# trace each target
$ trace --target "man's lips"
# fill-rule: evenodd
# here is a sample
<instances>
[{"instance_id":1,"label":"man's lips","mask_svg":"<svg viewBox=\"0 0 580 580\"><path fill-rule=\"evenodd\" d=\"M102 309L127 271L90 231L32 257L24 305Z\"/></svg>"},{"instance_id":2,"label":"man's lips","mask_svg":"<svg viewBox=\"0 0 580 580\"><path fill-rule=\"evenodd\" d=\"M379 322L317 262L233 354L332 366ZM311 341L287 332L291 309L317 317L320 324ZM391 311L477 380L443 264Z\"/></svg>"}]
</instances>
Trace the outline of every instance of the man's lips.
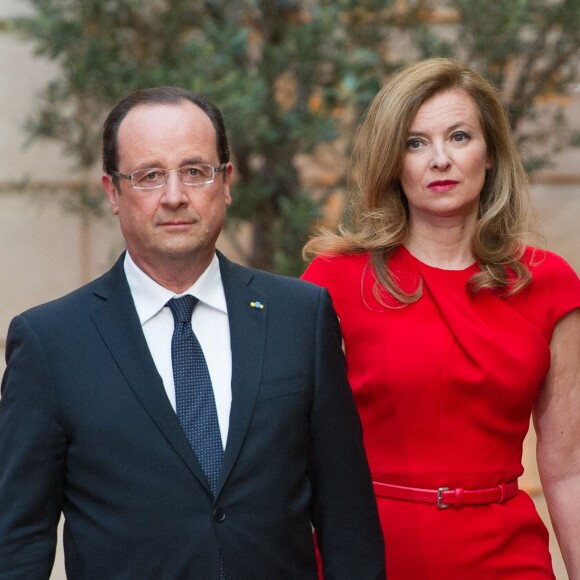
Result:
<instances>
[{"instance_id":1,"label":"man's lips","mask_svg":"<svg viewBox=\"0 0 580 580\"><path fill-rule=\"evenodd\" d=\"M456 186L458 182L453 180L439 180L428 183L428 188L434 191L447 191L451 189Z\"/></svg>"},{"instance_id":2,"label":"man's lips","mask_svg":"<svg viewBox=\"0 0 580 580\"><path fill-rule=\"evenodd\" d=\"M191 226L194 222L194 220L181 219L179 220L166 220L161 222L160 221L158 225L165 228L182 228Z\"/></svg>"}]
</instances>

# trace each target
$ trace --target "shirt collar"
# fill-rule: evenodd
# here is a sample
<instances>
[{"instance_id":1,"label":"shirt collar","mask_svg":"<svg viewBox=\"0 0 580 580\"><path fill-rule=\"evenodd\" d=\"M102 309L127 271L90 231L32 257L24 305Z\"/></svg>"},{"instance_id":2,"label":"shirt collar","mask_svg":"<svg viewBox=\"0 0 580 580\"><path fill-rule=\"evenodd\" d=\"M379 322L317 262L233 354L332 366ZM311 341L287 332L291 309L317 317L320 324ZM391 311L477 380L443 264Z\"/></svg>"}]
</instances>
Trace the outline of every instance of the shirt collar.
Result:
<instances>
[{"instance_id":1,"label":"shirt collar","mask_svg":"<svg viewBox=\"0 0 580 580\"><path fill-rule=\"evenodd\" d=\"M124 262L124 270L140 321L142 325L159 313L169 299L173 298L176 294L154 281L137 266L127 250ZM219 261L215 253L209 265L194 284L186 291L179 295L191 294L208 306L221 312L227 314L227 308L219 264Z\"/></svg>"}]
</instances>

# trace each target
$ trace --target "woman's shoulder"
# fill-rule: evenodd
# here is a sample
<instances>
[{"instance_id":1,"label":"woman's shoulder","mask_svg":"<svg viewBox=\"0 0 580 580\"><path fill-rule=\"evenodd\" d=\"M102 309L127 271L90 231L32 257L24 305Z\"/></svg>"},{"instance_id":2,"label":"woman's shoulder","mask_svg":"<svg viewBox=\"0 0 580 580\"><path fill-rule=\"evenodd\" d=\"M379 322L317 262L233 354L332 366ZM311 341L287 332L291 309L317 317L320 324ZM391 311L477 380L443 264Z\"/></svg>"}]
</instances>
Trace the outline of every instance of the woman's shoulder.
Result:
<instances>
[{"instance_id":1,"label":"woman's shoulder","mask_svg":"<svg viewBox=\"0 0 580 580\"><path fill-rule=\"evenodd\" d=\"M369 259L369 252L358 252L335 254L321 254L316 256L311 263L332 265L335 267L339 265L343 266L349 264L354 265L367 263Z\"/></svg>"},{"instance_id":2,"label":"woman's shoulder","mask_svg":"<svg viewBox=\"0 0 580 580\"><path fill-rule=\"evenodd\" d=\"M523 289L508 298L508 302L537 324L549 341L555 325L563 316L572 310L580 307L580 279L572 266L561 256L551 251L534 247L527 247L521 261L529 268L532 275L531 283Z\"/></svg>"},{"instance_id":3,"label":"woman's shoulder","mask_svg":"<svg viewBox=\"0 0 580 580\"><path fill-rule=\"evenodd\" d=\"M568 281L574 284L570 289L577 285L580 289L580 280L575 270L563 257L558 254L546 249L542 249L528 245L525 250L521 261L531 270L533 282L556 283L560 283Z\"/></svg>"},{"instance_id":4,"label":"woman's shoulder","mask_svg":"<svg viewBox=\"0 0 580 580\"><path fill-rule=\"evenodd\" d=\"M363 252L359 253L348 253L335 255L323 254L316 257L311 262L302 276L302 279L316 283L325 286L334 281L342 280L344 281L346 277L350 278L353 274L362 273L369 263L369 256L368 252Z\"/></svg>"}]
</instances>

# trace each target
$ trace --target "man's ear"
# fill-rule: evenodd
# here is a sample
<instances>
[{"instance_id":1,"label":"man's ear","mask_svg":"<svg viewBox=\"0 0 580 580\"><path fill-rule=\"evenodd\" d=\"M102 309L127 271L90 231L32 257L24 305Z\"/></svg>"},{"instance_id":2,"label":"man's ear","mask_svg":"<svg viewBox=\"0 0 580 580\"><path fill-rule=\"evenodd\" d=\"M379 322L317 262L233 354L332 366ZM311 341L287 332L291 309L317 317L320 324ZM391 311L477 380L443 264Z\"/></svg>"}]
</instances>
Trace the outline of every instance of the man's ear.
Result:
<instances>
[{"instance_id":1,"label":"man's ear","mask_svg":"<svg viewBox=\"0 0 580 580\"><path fill-rule=\"evenodd\" d=\"M111 208L113 214L117 215L119 210L118 205L117 197L119 193L115 184L112 177L107 174L103 174L101 181L102 185L106 192Z\"/></svg>"},{"instance_id":2,"label":"man's ear","mask_svg":"<svg viewBox=\"0 0 580 580\"><path fill-rule=\"evenodd\" d=\"M230 190L231 180L232 182L233 165L230 161L226 166L224 179L225 183L225 196L226 206L228 207L231 205L232 201Z\"/></svg>"}]
</instances>

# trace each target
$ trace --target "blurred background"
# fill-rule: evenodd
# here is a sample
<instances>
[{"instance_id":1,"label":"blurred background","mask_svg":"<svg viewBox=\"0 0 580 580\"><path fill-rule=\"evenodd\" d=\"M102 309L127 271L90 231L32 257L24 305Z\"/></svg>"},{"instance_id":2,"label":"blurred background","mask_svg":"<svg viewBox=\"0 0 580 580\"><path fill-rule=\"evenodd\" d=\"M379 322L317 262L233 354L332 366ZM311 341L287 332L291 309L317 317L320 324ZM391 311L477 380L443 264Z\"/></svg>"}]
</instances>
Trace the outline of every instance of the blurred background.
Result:
<instances>
[{"instance_id":1,"label":"blurred background","mask_svg":"<svg viewBox=\"0 0 580 580\"><path fill-rule=\"evenodd\" d=\"M134 88L165 84L178 85L204 94L221 107L228 127L235 167L234 203L219 246L230 258L261 268L296 276L305 268L299 252L316 225L335 223L342 209L352 135L366 107L388 76L401 65L430 56L454 56L481 72L497 86L510 113L512 127L531 177L541 244L563 256L580 272L580 25L580 0L360 0L0 0L0 355L4 350L9 320L23 309L65 294L108 269L124 246L115 222L108 213L100 187L100 136L102 121L112 105ZM534 430L525 441L523 487L530 493L549 527L549 521L534 460ZM552 537L552 551L559 580L567 578ZM60 547L52 580L65 580Z\"/></svg>"}]
</instances>

